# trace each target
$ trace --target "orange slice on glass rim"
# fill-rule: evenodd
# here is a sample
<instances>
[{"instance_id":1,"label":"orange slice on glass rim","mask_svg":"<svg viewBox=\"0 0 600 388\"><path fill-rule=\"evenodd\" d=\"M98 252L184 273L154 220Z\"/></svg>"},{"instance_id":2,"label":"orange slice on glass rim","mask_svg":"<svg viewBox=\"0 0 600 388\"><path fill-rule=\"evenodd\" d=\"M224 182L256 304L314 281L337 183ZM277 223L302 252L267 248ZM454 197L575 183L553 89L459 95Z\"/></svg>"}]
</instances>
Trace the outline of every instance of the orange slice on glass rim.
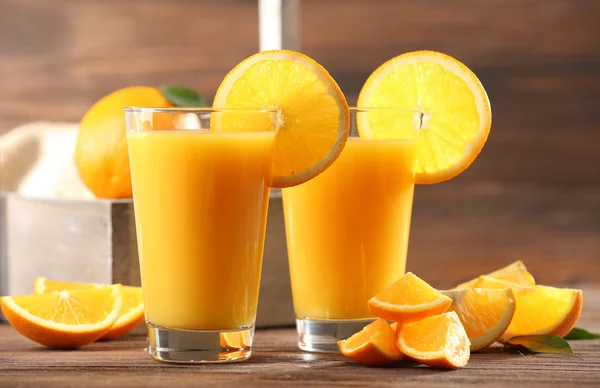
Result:
<instances>
[{"instance_id":1,"label":"orange slice on glass rim","mask_svg":"<svg viewBox=\"0 0 600 388\"><path fill-rule=\"evenodd\" d=\"M387 120L380 114L375 116L363 115L357 122L360 137L371 139L402 138L411 138L416 128L419 132L415 177L416 183L428 184L441 182L455 177L471 165L483 147L490 131L492 117L489 99L480 81L472 71L459 61L447 55L432 51L416 51L400 55L384 63L370 75L359 94L357 107L404 107L408 114L399 116L391 112Z\"/></svg>"},{"instance_id":2,"label":"orange slice on glass rim","mask_svg":"<svg viewBox=\"0 0 600 388\"><path fill-rule=\"evenodd\" d=\"M278 114L275 123L277 130L274 155L272 187L288 187L297 185L309 180L325 170L338 157L346 142L349 130L349 111L346 99L335 81L322 66L304 54L288 50L262 51L240 62L224 79L216 92L212 108L235 109L250 109L261 108L278 109ZM215 114L211 117L211 131L254 131L258 128L270 127L264 123L265 115L252 115L247 112Z\"/></svg>"}]
</instances>

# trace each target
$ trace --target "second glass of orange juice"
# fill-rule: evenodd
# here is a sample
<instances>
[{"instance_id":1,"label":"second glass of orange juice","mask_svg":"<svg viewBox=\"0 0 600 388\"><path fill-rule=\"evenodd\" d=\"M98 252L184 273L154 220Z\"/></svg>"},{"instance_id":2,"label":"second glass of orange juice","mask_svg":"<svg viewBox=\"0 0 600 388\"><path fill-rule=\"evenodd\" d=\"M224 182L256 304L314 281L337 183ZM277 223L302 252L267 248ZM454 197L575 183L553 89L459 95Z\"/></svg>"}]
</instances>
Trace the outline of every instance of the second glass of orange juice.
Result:
<instances>
[{"instance_id":1,"label":"second glass of orange juice","mask_svg":"<svg viewBox=\"0 0 600 388\"><path fill-rule=\"evenodd\" d=\"M309 351L337 352L337 342L350 336L372 321L373 317L367 307L367 301L379 291L394 281L404 273L408 243L414 187L414 172L418 134L412 125L407 125L401 138L362 139L357 132L361 125L406 125L414 117L414 113L398 108L350 108L351 132L345 147L334 164L313 180L295 187L283 189L284 214L294 307L297 321L298 344L301 349Z\"/></svg>"},{"instance_id":2,"label":"second glass of orange juice","mask_svg":"<svg viewBox=\"0 0 600 388\"><path fill-rule=\"evenodd\" d=\"M127 108L126 112L128 146L129 150L142 285L149 340L149 353L156 359L169 362L187 363L240 361L250 357L257 309L275 136L275 110L243 110ZM253 114L252 123L264 123L264 127L248 128L226 132L210 131L226 115L240 117Z\"/></svg>"}]
</instances>

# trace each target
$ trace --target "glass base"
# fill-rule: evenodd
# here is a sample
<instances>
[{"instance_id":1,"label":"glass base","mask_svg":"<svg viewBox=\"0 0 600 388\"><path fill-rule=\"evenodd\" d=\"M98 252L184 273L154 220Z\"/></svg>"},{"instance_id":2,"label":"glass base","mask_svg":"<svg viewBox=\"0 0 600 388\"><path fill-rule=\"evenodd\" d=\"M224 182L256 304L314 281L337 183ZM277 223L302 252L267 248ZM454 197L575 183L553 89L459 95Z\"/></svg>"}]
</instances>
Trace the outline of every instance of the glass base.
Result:
<instances>
[{"instance_id":1,"label":"glass base","mask_svg":"<svg viewBox=\"0 0 600 388\"><path fill-rule=\"evenodd\" d=\"M237 330L224 331L208 330L182 330L162 327L146 322L149 342L148 352L156 360L170 363L193 364L238 362L250 358L252 351L252 345L254 333L254 326Z\"/></svg>"},{"instance_id":2,"label":"glass base","mask_svg":"<svg viewBox=\"0 0 600 388\"><path fill-rule=\"evenodd\" d=\"M299 348L305 351L314 352L339 353L337 342L341 340L346 339L362 329L365 326L374 321L374 319L340 320L324 320L302 319L296 319L296 323L298 338L298 344Z\"/></svg>"}]
</instances>

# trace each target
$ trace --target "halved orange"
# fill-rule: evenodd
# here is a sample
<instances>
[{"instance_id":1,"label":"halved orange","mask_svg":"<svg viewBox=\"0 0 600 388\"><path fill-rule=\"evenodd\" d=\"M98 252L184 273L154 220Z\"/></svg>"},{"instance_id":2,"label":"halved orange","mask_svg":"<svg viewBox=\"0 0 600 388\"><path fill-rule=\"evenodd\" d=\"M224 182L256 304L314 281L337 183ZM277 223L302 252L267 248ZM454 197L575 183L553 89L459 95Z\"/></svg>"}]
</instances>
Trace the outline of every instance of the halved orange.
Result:
<instances>
[{"instance_id":1,"label":"halved orange","mask_svg":"<svg viewBox=\"0 0 600 388\"><path fill-rule=\"evenodd\" d=\"M300 184L314 177L331 165L341 152L347 140L349 129L349 110L345 97L334 80L322 66L304 54L288 50L262 51L242 61L223 80L216 93L212 108L232 108L236 109L265 108L277 109L279 113L275 121L277 129L274 157L274 175L271 185L275 187L288 187ZM254 115L247 112L214 114L211 118L211 131L255 131L270 127L274 123L265 123L266 115Z\"/></svg>"},{"instance_id":2,"label":"halved orange","mask_svg":"<svg viewBox=\"0 0 600 388\"><path fill-rule=\"evenodd\" d=\"M80 282L58 281L45 278L46 277L37 276L34 281L34 294L40 295L46 293L57 291L71 291L94 288L102 288L108 285L96 283Z\"/></svg>"},{"instance_id":3,"label":"halved orange","mask_svg":"<svg viewBox=\"0 0 600 388\"><path fill-rule=\"evenodd\" d=\"M100 338L100 340L108 340L117 338L126 334L144 322L144 313L143 296L141 287L121 286L122 298L122 304L118 318L109 331ZM34 294L42 294L55 291L71 291L84 289L108 287L108 285L93 283L85 283L75 282L57 281L41 277L36 277L34 284Z\"/></svg>"},{"instance_id":4,"label":"halved orange","mask_svg":"<svg viewBox=\"0 0 600 388\"><path fill-rule=\"evenodd\" d=\"M495 289L500 288L512 288L516 298L516 310L509 326L497 341L504 342L515 336L544 334L552 334L563 337L570 332L577 322L582 311L583 294L581 290L549 287L540 285L534 286L524 286L484 276L480 276L474 287Z\"/></svg>"},{"instance_id":5,"label":"halved orange","mask_svg":"<svg viewBox=\"0 0 600 388\"><path fill-rule=\"evenodd\" d=\"M491 126L491 111L489 99L480 81L472 71L459 61L447 55L432 51L416 51L400 55L384 63L369 76L360 93L358 100L358 107L398 107L405 108L408 114L399 116L395 113L390 113L388 120L384 120L379 113L376 117L362 116L357 123L360 136L368 139L411 138L416 128L420 132L415 170L417 183L436 183L450 179L461 173L474 161L486 142Z\"/></svg>"},{"instance_id":6,"label":"halved orange","mask_svg":"<svg viewBox=\"0 0 600 388\"><path fill-rule=\"evenodd\" d=\"M429 317L417 322L402 325L397 334L397 345L401 352L409 357L429 366L443 368L459 368L466 365L470 357L470 343L467 334L456 313L452 311L438 315Z\"/></svg>"},{"instance_id":7,"label":"halved orange","mask_svg":"<svg viewBox=\"0 0 600 388\"><path fill-rule=\"evenodd\" d=\"M456 312L465 329L471 344L470 348L471 352L485 348L493 343L505 332L512 320L516 307L515 297L514 293L510 288L500 289L481 289L477 288L452 291L444 291L443 293L452 299L452 304L448 310Z\"/></svg>"},{"instance_id":8,"label":"halved orange","mask_svg":"<svg viewBox=\"0 0 600 388\"><path fill-rule=\"evenodd\" d=\"M408 272L369 300L368 307L372 314L378 317L397 322L411 322L420 320L426 317L443 313L451 305L452 300L435 289L412 273Z\"/></svg>"},{"instance_id":9,"label":"halved orange","mask_svg":"<svg viewBox=\"0 0 600 388\"><path fill-rule=\"evenodd\" d=\"M536 284L534 278L520 259L506 266L488 274L486 276L527 286L533 286ZM472 288L478 280L480 278L476 278L460 284L452 290L458 290Z\"/></svg>"},{"instance_id":10,"label":"halved orange","mask_svg":"<svg viewBox=\"0 0 600 388\"><path fill-rule=\"evenodd\" d=\"M361 364L376 366L393 364L405 358L405 357L398 349L395 343L395 332L385 320L379 318L365 327L360 331L349 338L338 342L338 347L343 355Z\"/></svg>"},{"instance_id":11,"label":"halved orange","mask_svg":"<svg viewBox=\"0 0 600 388\"><path fill-rule=\"evenodd\" d=\"M9 323L21 334L34 341L46 346L56 348L77 348L95 341L104 335L117 320L122 303L121 285L115 285L101 288L94 288L71 291L56 291L41 295L9 296L0 298L0 307Z\"/></svg>"}]
</instances>

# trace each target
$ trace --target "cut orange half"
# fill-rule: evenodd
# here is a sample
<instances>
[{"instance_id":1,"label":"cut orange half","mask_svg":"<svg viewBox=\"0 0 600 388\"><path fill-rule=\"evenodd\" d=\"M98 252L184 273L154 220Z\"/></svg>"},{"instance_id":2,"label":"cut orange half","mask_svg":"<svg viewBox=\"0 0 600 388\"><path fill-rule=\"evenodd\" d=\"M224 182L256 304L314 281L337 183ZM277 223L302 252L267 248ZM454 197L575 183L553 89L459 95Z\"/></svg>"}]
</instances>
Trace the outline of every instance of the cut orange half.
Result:
<instances>
[{"instance_id":1,"label":"cut orange half","mask_svg":"<svg viewBox=\"0 0 600 388\"><path fill-rule=\"evenodd\" d=\"M465 366L470 358L470 346L469 339L461 322L455 312L448 312L443 314L429 317L421 321L402 325L397 334L397 345L402 353L424 364L434 367L451 369Z\"/></svg>"},{"instance_id":2,"label":"cut orange half","mask_svg":"<svg viewBox=\"0 0 600 388\"><path fill-rule=\"evenodd\" d=\"M102 288L108 285L95 283L78 282L58 281L39 276L35 278L34 285L34 293L38 295L51 292L58 291L71 291L94 288Z\"/></svg>"},{"instance_id":3,"label":"cut orange half","mask_svg":"<svg viewBox=\"0 0 600 388\"><path fill-rule=\"evenodd\" d=\"M516 298L516 310L509 326L498 340L503 343L515 336L546 334L552 334L562 337L569 333L576 324L581 314L583 298L582 290L549 287L540 285L529 287L484 276L480 276L474 287L491 289L504 288L512 288Z\"/></svg>"},{"instance_id":4,"label":"cut orange half","mask_svg":"<svg viewBox=\"0 0 600 388\"><path fill-rule=\"evenodd\" d=\"M452 299L452 304L448 310L456 312L467 333L471 344L470 348L471 352L485 348L493 343L505 332L512 320L516 307L515 297L514 293L510 288L500 289L481 289L477 288L442 292Z\"/></svg>"},{"instance_id":5,"label":"cut orange half","mask_svg":"<svg viewBox=\"0 0 600 388\"><path fill-rule=\"evenodd\" d=\"M0 298L0 307L7 320L19 333L32 340L46 346L56 348L77 348L90 343L102 337L112 326L118 318L122 302L121 285L70 291L56 291L40 295L17 296L13 297L8 296Z\"/></svg>"},{"instance_id":6,"label":"cut orange half","mask_svg":"<svg viewBox=\"0 0 600 388\"><path fill-rule=\"evenodd\" d=\"M533 286L536 284L533 276L528 271L521 259L505 267L501 268L486 275L486 276L497 279L507 281L526 286ZM458 290L472 288L478 280L480 278L476 278L460 284L452 290Z\"/></svg>"},{"instance_id":7,"label":"cut orange half","mask_svg":"<svg viewBox=\"0 0 600 388\"><path fill-rule=\"evenodd\" d=\"M408 272L369 300L368 307L372 314L378 317L401 323L417 321L430 316L443 313L451 305L452 300L435 289L412 273Z\"/></svg>"},{"instance_id":8,"label":"cut orange half","mask_svg":"<svg viewBox=\"0 0 600 388\"><path fill-rule=\"evenodd\" d=\"M486 142L491 126L491 111L489 99L480 81L472 71L459 61L447 55L432 51L416 51L400 55L384 63L370 75L360 93L358 100L358 107L400 107L406 109L407 114L400 117L391 114L386 122L379 115L371 120L367 114L357 122L360 136L368 139L403 138L411 138L410 132L420 131L415 170L417 183L436 183L453 178L466 169L475 159Z\"/></svg>"},{"instance_id":9,"label":"cut orange half","mask_svg":"<svg viewBox=\"0 0 600 388\"><path fill-rule=\"evenodd\" d=\"M274 157L272 187L290 187L307 181L326 169L338 157L346 142L349 130L349 112L346 99L335 81L322 66L307 56L290 50L276 50L257 53L238 64L223 80L216 93L212 108L242 109L259 108L278 109L275 125L277 129ZM254 115L248 112L229 112L220 114L214 114L211 118L211 131L257 131L272 127L272 123L264 123L266 115Z\"/></svg>"},{"instance_id":10,"label":"cut orange half","mask_svg":"<svg viewBox=\"0 0 600 388\"><path fill-rule=\"evenodd\" d=\"M117 338L126 334L144 322L144 310L142 290L141 287L121 286L122 298L122 303L118 318L111 328L99 340L108 340ZM108 287L108 285L93 283L85 283L75 282L57 281L41 277L36 277L34 285L34 294L42 294L55 291L71 291L84 289Z\"/></svg>"},{"instance_id":11,"label":"cut orange half","mask_svg":"<svg viewBox=\"0 0 600 388\"><path fill-rule=\"evenodd\" d=\"M395 332L385 320L381 319L377 319L349 338L338 342L338 347L343 355L361 364L376 366L393 364L405 358L405 357L398 349L395 343Z\"/></svg>"}]
</instances>

